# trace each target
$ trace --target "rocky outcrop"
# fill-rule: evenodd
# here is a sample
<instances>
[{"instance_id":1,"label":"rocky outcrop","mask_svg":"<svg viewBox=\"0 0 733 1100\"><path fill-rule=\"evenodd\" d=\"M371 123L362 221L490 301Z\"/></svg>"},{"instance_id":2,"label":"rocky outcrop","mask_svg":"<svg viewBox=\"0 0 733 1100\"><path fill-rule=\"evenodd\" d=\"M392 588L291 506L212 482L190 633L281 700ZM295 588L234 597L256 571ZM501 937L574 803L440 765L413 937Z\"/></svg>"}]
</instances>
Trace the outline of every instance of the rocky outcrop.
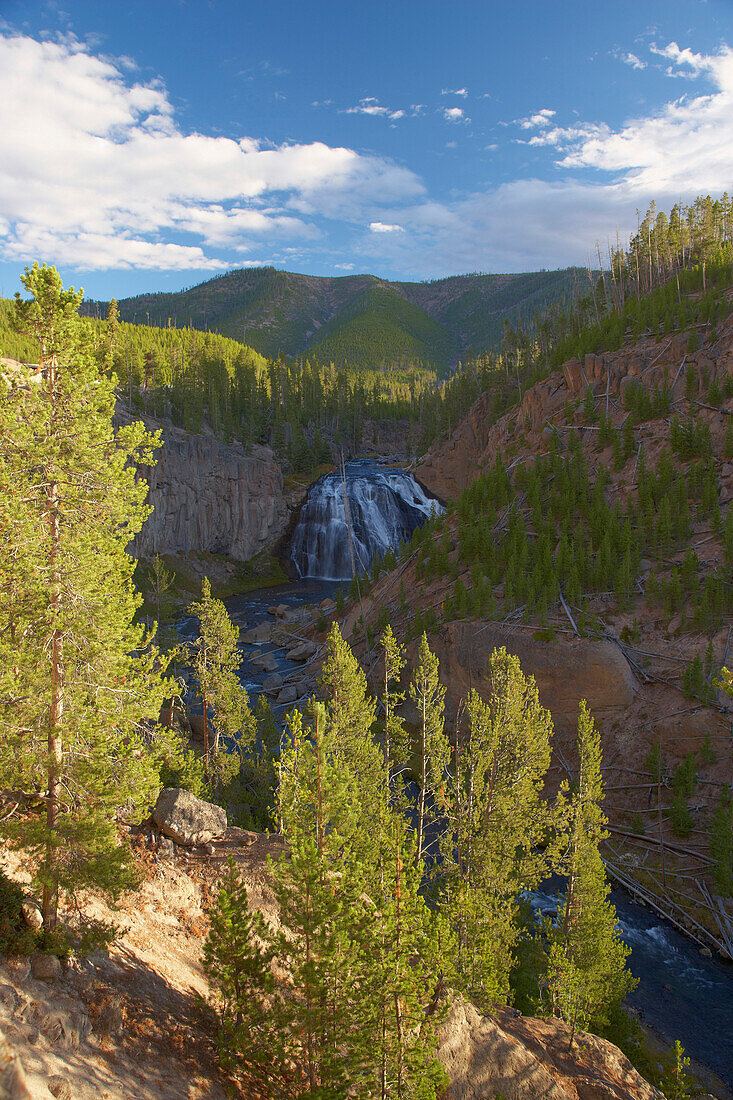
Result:
<instances>
[{"instance_id":1,"label":"rocky outcrop","mask_svg":"<svg viewBox=\"0 0 733 1100\"><path fill-rule=\"evenodd\" d=\"M235 444L225 444L211 434L192 434L165 424L163 428L163 442L155 467L140 470L150 484L149 500L154 510L129 549L137 557L151 557L157 553L174 555L191 551L221 554L244 562L279 539L287 526L288 514L284 496L282 473L269 448L256 446L249 450ZM146 418L147 426L156 430L160 425ZM128 419L120 413L119 421Z\"/></svg>"},{"instance_id":2,"label":"rocky outcrop","mask_svg":"<svg viewBox=\"0 0 733 1100\"><path fill-rule=\"evenodd\" d=\"M502 626L493 622L472 621L450 623L431 640L440 661L442 676L448 690L448 702L454 709L472 687L485 682L491 654L495 648L502 647L519 657L523 672L535 676L542 704L550 710L556 724L575 724L580 700L585 699L594 714L602 714L610 710L627 707L632 703L637 685L630 668L619 648L609 641L578 638L556 638L550 642L538 639L533 631Z\"/></svg>"},{"instance_id":3,"label":"rocky outcrop","mask_svg":"<svg viewBox=\"0 0 733 1100\"><path fill-rule=\"evenodd\" d=\"M21 1063L15 1051L0 1029L0 1100L31 1100L31 1093L27 1085L26 1077Z\"/></svg>"},{"instance_id":4,"label":"rocky outcrop","mask_svg":"<svg viewBox=\"0 0 733 1100\"><path fill-rule=\"evenodd\" d=\"M201 800L188 791L178 788L164 788L159 794L152 816L155 823L164 834L176 843L185 846L191 846L205 843L225 833L227 828L227 820L226 811L220 806Z\"/></svg>"},{"instance_id":5,"label":"rocky outcrop","mask_svg":"<svg viewBox=\"0 0 733 1100\"><path fill-rule=\"evenodd\" d=\"M516 1016L511 1010L503 1010L494 1017L483 1016L470 1004L458 998L453 1004L439 1031L439 1059L449 1075L451 1084L444 1095L445 1100L492 1100L501 1096L506 1100L655 1100L662 1095L640 1076L620 1050L612 1044L591 1034L579 1033L570 1054L568 1050L569 1028L557 1018L546 1020Z\"/></svg>"}]
</instances>

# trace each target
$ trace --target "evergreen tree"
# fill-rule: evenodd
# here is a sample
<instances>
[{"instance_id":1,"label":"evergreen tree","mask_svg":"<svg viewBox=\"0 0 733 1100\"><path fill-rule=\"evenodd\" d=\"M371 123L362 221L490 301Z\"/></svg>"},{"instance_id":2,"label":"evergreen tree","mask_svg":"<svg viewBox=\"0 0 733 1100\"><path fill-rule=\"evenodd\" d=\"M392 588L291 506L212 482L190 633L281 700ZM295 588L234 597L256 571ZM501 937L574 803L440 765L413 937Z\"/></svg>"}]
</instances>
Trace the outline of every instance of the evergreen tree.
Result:
<instances>
[{"instance_id":1,"label":"evergreen tree","mask_svg":"<svg viewBox=\"0 0 733 1100\"><path fill-rule=\"evenodd\" d=\"M290 1074L282 1056L282 1042L278 1031L279 1015L276 1005L276 992L271 966L274 955L271 932L260 912L250 913L246 888L231 856L215 903L209 915L210 923L203 949L203 966L216 993L215 1002L220 1022L217 1044L222 1068L235 1076L240 1087L268 1094L283 1095L287 1090Z\"/></svg>"},{"instance_id":2,"label":"evergreen tree","mask_svg":"<svg viewBox=\"0 0 733 1100\"><path fill-rule=\"evenodd\" d=\"M37 341L42 375L40 383L22 373L8 383L0 380L0 538L5 596L0 614L0 711L4 730L0 746L0 784L41 796L45 813L5 823L4 831L27 852L36 883L42 888L44 929L49 933L56 927L59 891L92 884L115 894L132 881L129 847L119 842L115 813L121 806L131 815L148 805L158 781L153 759L141 742L140 718L158 714L167 688L155 670L159 660L144 627L134 622L142 601L131 582L134 565L125 548L147 518L146 482L136 479L136 463L151 464L156 440L139 423L113 430L114 378L99 376L87 325L76 316L83 294L64 289L55 268L34 266L21 279L31 299L16 299L16 327Z\"/></svg>"},{"instance_id":3,"label":"evergreen tree","mask_svg":"<svg viewBox=\"0 0 733 1100\"><path fill-rule=\"evenodd\" d=\"M436 838L429 835L431 827L436 826L441 816L441 807L445 800L445 776L450 757L450 748L444 729L444 710L445 688L439 680L439 663L437 658L430 650L425 632L418 643L417 662L413 671L409 687L409 694L418 712L418 739L417 750L420 760L420 771L417 813L417 826L416 861L418 865L427 851L433 846Z\"/></svg>"},{"instance_id":4,"label":"evergreen tree","mask_svg":"<svg viewBox=\"0 0 733 1100\"><path fill-rule=\"evenodd\" d=\"M248 696L237 675L241 659L237 646L239 630L231 620L222 601L212 597L209 578L203 577L201 600L192 604L188 612L199 620L199 636L194 645L193 668L197 678L203 706L204 758L208 776L215 790L226 786L238 773L241 761L241 754L251 749L255 733L255 722L249 706ZM237 751L227 753L222 745L222 738L227 738ZM209 736L210 714L213 737Z\"/></svg>"},{"instance_id":5,"label":"evergreen tree","mask_svg":"<svg viewBox=\"0 0 733 1100\"><path fill-rule=\"evenodd\" d=\"M300 714L292 720L292 744L284 746L286 787L281 799L283 831L290 847L275 867L275 889L283 930L275 940L275 951L291 992L282 997L279 1027L289 1060L296 1066L300 1076L292 1095L332 1099L348 1094L348 1087L366 1071L369 1057L363 1023L364 1014L359 992L361 935L371 907L364 894L365 875L352 843L359 827L359 793L352 776L343 766L336 731L323 704L313 703L311 728L305 731Z\"/></svg>"},{"instance_id":6,"label":"evergreen tree","mask_svg":"<svg viewBox=\"0 0 733 1100\"><path fill-rule=\"evenodd\" d=\"M603 796L600 736L585 701L581 701L578 722L578 747L580 766L577 790L572 799L568 840L564 864L567 882L560 923L551 943L548 962L548 983L554 1010L571 1024L570 1049L577 1027L586 1028L593 1022L605 1022L608 1008L615 1003L620 1003L636 983L624 964L631 950L619 938L615 908L607 899L610 891L598 845L605 836L606 819L601 808Z\"/></svg>"},{"instance_id":7,"label":"evergreen tree","mask_svg":"<svg viewBox=\"0 0 733 1100\"><path fill-rule=\"evenodd\" d=\"M113 372L115 356L119 337L119 312L116 299L112 298L109 304L103 334L103 366L109 372Z\"/></svg>"},{"instance_id":8,"label":"evergreen tree","mask_svg":"<svg viewBox=\"0 0 733 1100\"><path fill-rule=\"evenodd\" d=\"M435 1024L439 1021L438 999L443 989L441 977L446 956L450 954L451 937L441 914L430 910L421 894L422 863L416 865L412 832L401 814L391 813L383 831L382 881L368 936L363 939L363 983L361 991L365 1008L365 1027L370 1057L371 1090L365 1087L364 1094L386 1100L430 1099L442 1093L448 1082L436 1056Z\"/></svg>"},{"instance_id":9,"label":"evergreen tree","mask_svg":"<svg viewBox=\"0 0 733 1100\"><path fill-rule=\"evenodd\" d=\"M393 766L399 767L405 763L409 754L409 741L402 718L397 712L397 708L404 700L404 692L399 690L399 679L405 664L404 650L395 637L390 624L385 629L380 640L384 656L383 702L385 731L384 740L385 764L388 770Z\"/></svg>"},{"instance_id":10,"label":"evergreen tree","mask_svg":"<svg viewBox=\"0 0 733 1100\"><path fill-rule=\"evenodd\" d=\"M537 886L547 869L539 848L547 838L549 822L547 806L541 796L550 757L551 717L540 704L535 679L524 677L518 659L501 648L491 653L487 703L473 690L466 701L468 735L456 739L455 782L451 830L443 846L446 872L446 900L456 935L456 980L465 994L484 1010L506 999L509 989L509 975L515 960L513 951L520 932L519 909L520 894Z\"/></svg>"},{"instance_id":11,"label":"evergreen tree","mask_svg":"<svg viewBox=\"0 0 733 1100\"><path fill-rule=\"evenodd\" d=\"M687 1057L680 1041L676 1040L669 1054L665 1060L666 1064L660 1084L667 1100L689 1100L694 1081L687 1072L690 1066L690 1059Z\"/></svg>"},{"instance_id":12,"label":"evergreen tree","mask_svg":"<svg viewBox=\"0 0 733 1100\"><path fill-rule=\"evenodd\" d=\"M368 695L366 677L341 634L338 624L333 622L326 644L326 657L322 666L319 685L325 697L330 729L345 768L353 775L361 792L359 803L365 844L371 843L371 838L379 835L379 823L383 818L386 793L384 756L371 735L376 713L376 702Z\"/></svg>"}]
</instances>

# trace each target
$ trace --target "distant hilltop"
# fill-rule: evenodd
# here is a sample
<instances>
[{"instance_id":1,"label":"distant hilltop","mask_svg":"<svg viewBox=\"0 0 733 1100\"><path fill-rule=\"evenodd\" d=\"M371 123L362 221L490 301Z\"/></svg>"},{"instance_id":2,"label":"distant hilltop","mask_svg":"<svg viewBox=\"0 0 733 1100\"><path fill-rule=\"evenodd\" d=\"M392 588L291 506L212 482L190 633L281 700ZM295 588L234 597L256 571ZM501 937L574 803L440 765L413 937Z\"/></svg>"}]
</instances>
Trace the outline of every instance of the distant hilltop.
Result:
<instances>
[{"instance_id":1,"label":"distant hilltop","mask_svg":"<svg viewBox=\"0 0 733 1100\"><path fill-rule=\"evenodd\" d=\"M505 318L511 324L530 322L553 304L568 302L588 289L588 273L579 267L517 274L466 274L425 282L391 282L368 274L337 277L310 276L265 267L234 270L177 293L150 293L121 300L118 304L121 320L159 326L193 327L237 338L267 357L308 355L323 363L366 369L389 369L422 364L445 374L470 351L474 354L500 347ZM105 317L107 303L86 301L81 312Z\"/></svg>"}]
</instances>

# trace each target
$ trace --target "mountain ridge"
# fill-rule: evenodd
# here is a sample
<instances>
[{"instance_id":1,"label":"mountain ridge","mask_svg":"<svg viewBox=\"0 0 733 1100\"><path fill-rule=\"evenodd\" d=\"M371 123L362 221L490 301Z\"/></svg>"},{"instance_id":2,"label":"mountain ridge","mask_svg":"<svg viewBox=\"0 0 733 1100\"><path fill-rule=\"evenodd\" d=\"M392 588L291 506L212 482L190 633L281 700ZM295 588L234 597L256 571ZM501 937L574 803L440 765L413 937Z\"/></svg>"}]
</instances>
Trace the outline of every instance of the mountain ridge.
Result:
<instances>
[{"instance_id":1,"label":"mountain ridge","mask_svg":"<svg viewBox=\"0 0 733 1100\"><path fill-rule=\"evenodd\" d=\"M267 357L308 355L337 366L385 369L415 364L429 365L446 373L470 351L474 354L499 347L505 319L511 325L532 320L534 313L574 298L588 273L575 268L512 274L464 274L424 282L392 281L370 275L314 276L265 267L236 269L176 293L156 292L119 300L118 304L121 320L143 322L164 327L169 324L213 331L242 340ZM85 301L81 311L87 315L104 314L108 302Z\"/></svg>"}]
</instances>

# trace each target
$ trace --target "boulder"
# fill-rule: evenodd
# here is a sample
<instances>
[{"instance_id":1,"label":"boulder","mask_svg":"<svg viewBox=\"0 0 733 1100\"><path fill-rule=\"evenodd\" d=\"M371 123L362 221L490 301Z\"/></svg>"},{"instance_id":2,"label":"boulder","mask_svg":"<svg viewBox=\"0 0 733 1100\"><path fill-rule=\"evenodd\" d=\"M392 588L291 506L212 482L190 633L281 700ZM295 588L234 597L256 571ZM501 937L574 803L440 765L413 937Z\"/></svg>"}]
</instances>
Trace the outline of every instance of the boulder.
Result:
<instances>
[{"instance_id":1,"label":"boulder","mask_svg":"<svg viewBox=\"0 0 733 1100\"><path fill-rule=\"evenodd\" d=\"M438 1058L449 1075L451 1084L443 1095L446 1100L487 1100L500 1096L510 1100L660 1100L661 1094L640 1076L620 1050L609 1042L587 1033L577 1032L573 1050L569 1050L570 1029L564 1022L552 1017L546 1020L522 1017L510 1009L499 1010L493 1017L483 1016L469 1003L457 997L438 1031L439 1044Z\"/></svg>"},{"instance_id":2,"label":"boulder","mask_svg":"<svg viewBox=\"0 0 733 1100\"><path fill-rule=\"evenodd\" d=\"M68 1081L59 1075L52 1075L48 1081L48 1088L52 1095L58 1100L73 1100L73 1095L71 1087Z\"/></svg>"},{"instance_id":3,"label":"boulder","mask_svg":"<svg viewBox=\"0 0 733 1100\"><path fill-rule=\"evenodd\" d=\"M283 678L279 673L275 672L267 676L262 685L264 693L271 695L276 695L283 686Z\"/></svg>"},{"instance_id":4,"label":"boulder","mask_svg":"<svg viewBox=\"0 0 733 1100\"><path fill-rule=\"evenodd\" d=\"M280 705L294 703L298 696L298 694L296 686L292 684L287 684L282 689L278 695L277 702Z\"/></svg>"},{"instance_id":5,"label":"boulder","mask_svg":"<svg viewBox=\"0 0 733 1100\"><path fill-rule=\"evenodd\" d=\"M320 602L319 606L320 610L326 613L330 613L334 611L336 607L335 603L331 598L326 598Z\"/></svg>"},{"instance_id":6,"label":"boulder","mask_svg":"<svg viewBox=\"0 0 733 1100\"><path fill-rule=\"evenodd\" d=\"M282 603L277 605L275 609L275 615L279 618L284 619L288 614L289 609L287 605Z\"/></svg>"},{"instance_id":7,"label":"boulder","mask_svg":"<svg viewBox=\"0 0 733 1100\"><path fill-rule=\"evenodd\" d=\"M199 799L190 792L179 788L164 788L159 795L152 815L155 823L163 833L177 843L187 847L206 842L225 833L227 826L226 811L221 807Z\"/></svg>"},{"instance_id":8,"label":"boulder","mask_svg":"<svg viewBox=\"0 0 733 1100\"><path fill-rule=\"evenodd\" d=\"M0 1032L0 1097L9 1100L31 1100L32 1097L22 1065L14 1049L1 1030Z\"/></svg>"},{"instance_id":9,"label":"boulder","mask_svg":"<svg viewBox=\"0 0 733 1100\"><path fill-rule=\"evenodd\" d=\"M286 660L302 662L309 660L316 652L316 647L314 643L310 642L305 642L286 652Z\"/></svg>"},{"instance_id":10,"label":"boulder","mask_svg":"<svg viewBox=\"0 0 733 1100\"><path fill-rule=\"evenodd\" d=\"M451 1084L445 1094L446 1100L480 1100L502 1094L515 1100L571 1100L571 1095L529 1051L504 1032L494 1020L480 1015L472 1005L457 998L438 1032L439 1042L438 1058L450 1077Z\"/></svg>"},{"instance_id":11,"label":"boulder","mask_svg":"<svg viewBox=\"0 0 733 1100\"><path fill-rule=\"evenodd\" d=\"M157 851L158 855L164 858L173 858L175 855L175 845L171 838L165 835L161 835L157 845Z\"/></svg>"},{"instance_id":12,"label":"boulder","mask_svg":"<svg viewBox=\"0 0 733 1100\"><path fill-rule=\"evenodd\" d=\"M36 902L31 899L25 899L21 906L21 911L23 919L26 925L33 930L38 931L43 927L43 919L41 911Z\"/></svg>"},{"instance_id":13,"label":"boulder","mask_svg":"<svg viewBox=\"0 0 733 1100\"><path fill-rule=\"evenodd\" d=\"M24 955L7 957L4 962L5 968L13 982L21 984L27 980L31 972L30 960Z\"/></svg>"},{"instance_id":14,"label":"boulder","mask_svg":"<svg viewBox=\"0 0 733 1100\"><path fill-rule=\"evenodd\" d=\"M40 952L36 952L31 957L31 968L34 979L46 981L53 981L59 979L62 975L62 964L57 956Z\"/></svg>"},{"instance_id":15,"label":"boulder","mask_svg":"<svg viewBox=\"0 0 733 1100\"><path fill-rule=\"evenodd\" d=\"M270 651L255 658L253 662L255 664L264 671L270 673L277 671L277 662L274 656Z\"/></svg>"},{"instance_id":16,"label":"boulder","mask_svg":"<svg viewBox=\"0 0 733 1100\"><path fill-rule=\"evenodd\" d=\"M262 622L253 627L240 636L240 640L247 644L266 642L270 640L272 632L272 627L270 623Z\"/></svg>"},{"instance_id":17,"label":"boulder","mask_svg":"<svg viewBox=\"0 0 733 1100\"><path fill-rule=\"evenodd\" d=\"M238 827L232 826L227 829L225 838L227 842L241 846L248 846L258 841L261 835L256 832Z\"/></svg>"}]
</instances>

